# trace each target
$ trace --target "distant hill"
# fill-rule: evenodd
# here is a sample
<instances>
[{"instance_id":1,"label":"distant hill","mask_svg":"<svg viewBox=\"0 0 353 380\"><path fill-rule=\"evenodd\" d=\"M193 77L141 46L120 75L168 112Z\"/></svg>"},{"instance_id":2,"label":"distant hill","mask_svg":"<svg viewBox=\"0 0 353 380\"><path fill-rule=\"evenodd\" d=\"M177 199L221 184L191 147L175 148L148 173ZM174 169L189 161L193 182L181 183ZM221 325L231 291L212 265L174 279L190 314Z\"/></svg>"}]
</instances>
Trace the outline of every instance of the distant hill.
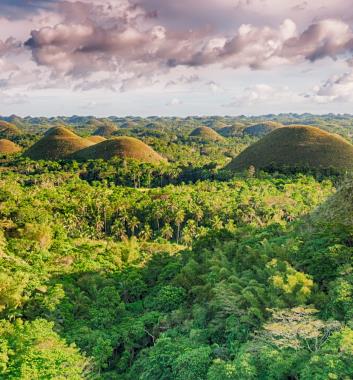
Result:
<instances>
[{"instance_id":1,"label":"distant hill","mask_svg":"<svg viewBox=\"0 0 353 380\"><path fill-rule=\"evenodd\" d=\"M196 137L204 140L215 141L221 141L225 139L219 134L217 132L210 128L205 126L201 126L193 130L190 135L192 137Z\"/></svg>"},{"instance_id":2,"label":"distant hill","mask_svg":"<svg viewBox=\"0 0 353 380\"><path fill-rule=\"evenodd\" d=\"M241 136L242 132L242 127L244 127L240 124L233 124L235 125L226 126L219 129L218 132L221 136L226 137L230 137Z\"/></svg>"},{"instance_id":3,"label":"distant hill","mask_svg":"<svg viewBox=\"0 0 353 380\"><path fill-rule=\"evenodd\" d=\"M64 127L54 127L47 131L43 138L30 147L23 155L35 160L53 160L64 159L73 153L89 146L93 145L93 143L85 139L78 136L74 133Z\"/></svg>"},{"instance_id":4,"label":"distant hill","mask_svg":"<svg viewBox=\"0 0 353 380\"><path fill-rule=\"evenodd\" d=\"M17 153L21 151L21 147L9 140L5 139L0 139L0 154L10 154Z\"/></svg>"},{"instance_id":5,"label":"distant hill","mask_svg":"<svg viewBox=\"0 0 353 380\"><path fill-rule=\"evenodd\" d=\"M255 137L259 137L263 136L272 131L278 128L282 127L284 126L280 123L272 121L266 121L264 122L252 125L247 127L243 130L243 134Z\"/></svg>"},{"instance_id":6,"label":"distant hill","mask_svg":"<svg viewBox=\"0 0 353 380\"><path fill-rule=\"evenodd\" d=\"M115 125L111 124L105 124L103 125L98 127L93 134L93 135L98 136L108 137L118 130L118 129Z\"/></svg>"},{"instance_id":7,"label":"distant hill","mask_svg":"<svg viewBox=\"0 0 353 380\"><path fill-rule=\"evenodd\" d=\"M234 159L226 168L233 170L242 170L246 169L250 166L255 166L255 168L265 169L271 167L275 168L292 167L305 167L314 169L325 168L333 168L343 170L353 170L353 145L341 137L335 134L331 134L316 127L302 126L289 126L276 129L246 149Z\"/></svg>"},{"instance_id":8,"label":"distant hill","mask_svg":"<svg viewBox=\"0 0 353 380\"><path fill-rule=\"evenodd\" d=\"M108 160L114 157L129 158L145 162L156 163L166 161L165 159L152 149L152 148L136 138L123 136L121 137L115 137L76 152L72 156L72 158L80 160L97 159L101 159Z\"/></svg>"},{"instance_id":9,"label":"distant hill","mask_svg":"<svg viewBox=\"0 0 353 380\"><path fill-rule=\"evenodd\" d=\"M20 135L23 133L19 130L20 129L13 124L2 120L0 120L0 121L0 138L9 139Z\"/></svg>"},{"instance_id":10,"label":"distant hill","mask_svg":"<svg viewBox=\"0 0 353 380\"><path fill-rule=\"evenodd\" d=\"M98 135L91 135L93 136L89 136L85 139L95 144L99 143L106 140L106 138L102 136Z\"/></svg>"}]
</instances>

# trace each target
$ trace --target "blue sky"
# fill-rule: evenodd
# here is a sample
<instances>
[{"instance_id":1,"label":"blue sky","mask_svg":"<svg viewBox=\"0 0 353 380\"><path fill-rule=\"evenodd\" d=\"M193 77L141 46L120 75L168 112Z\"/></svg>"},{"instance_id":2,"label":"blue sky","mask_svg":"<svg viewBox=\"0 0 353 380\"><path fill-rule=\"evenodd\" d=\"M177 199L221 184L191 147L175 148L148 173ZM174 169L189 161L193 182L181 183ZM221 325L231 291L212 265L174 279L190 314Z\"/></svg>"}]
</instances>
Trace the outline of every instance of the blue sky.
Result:
<instances>
[{"instance_id":1,"label":"blue sky","mask_svg":"<svg viewBox=\"0 0 353 380\"><path fill-rule=\"evenodd\" d=\"M202 0L124 0L38 1L0 1L0 114L43 116L81 114L102 116L115 115L170 115L174 116L260 114L287 112L339 113L353 112L353 1L342 0L313 2L298 0L210 0L206 3Z\"/></svg>"}]
</instances>

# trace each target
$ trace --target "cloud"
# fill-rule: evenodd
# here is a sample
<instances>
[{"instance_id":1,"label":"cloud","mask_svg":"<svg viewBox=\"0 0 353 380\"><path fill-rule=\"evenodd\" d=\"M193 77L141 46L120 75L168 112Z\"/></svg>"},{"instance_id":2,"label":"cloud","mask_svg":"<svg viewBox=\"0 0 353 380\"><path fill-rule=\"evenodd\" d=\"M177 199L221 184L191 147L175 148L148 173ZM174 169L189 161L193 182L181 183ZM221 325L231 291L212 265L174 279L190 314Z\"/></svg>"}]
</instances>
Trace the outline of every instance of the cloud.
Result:
<instances>
[{"instance_id":1,"label":"cloud","mask_svg":"<svg viewBox=\"0 0 353 380\"><path fill-rule=\"evenodd\" d=\"M178 98L175 97L173 98L167 103L165 104L168 106L177 106L182 104L183 102Z\"/></svg>"},{"instance_id":2,"label":"cloud","mask_svg":"<svg viewBox=\"0 0 353 380\"><path fill-rule=\"evenodd\" d=\"M262 104L266 104L271 105L280 104L284 101L288 102L301 101L303 98L293 92L287 87L274 87L267 84L259 84L245 88L241 94L233 98L231 102L223 106L226 107L244 107Z\"/></svg>"},{"instance_id":3,"label":"cloud","mask_svg":"<svg viewBox=\"0 0 353 380\"><path fill-rule=\"evenodd\" d=\"M23 94L18 93L14 93L14 94L1 91L0 92L0 104L5 106L14 105L19 105L27 103L29 100L28 96Z\"/></svg>"},{"instance_id":4,"label":"cloud","mask_svg":"<svg viewBox=\"0 0 353 380\"><path fill-rule=\"evenodd\" d=\"M236 69L247 67L253 70L269 69L282 65L296 64L307 61L312 62L325 57L348 59L346 55L353 51L353 33L348 21L353 12L344 0L336 0L334 8L331 0L322 0L320 4L299 0L216 0L173 1L157 0L46 0L36 1L6 0L0 3L1 21L6 27L0 29L0 36L7 34L13 25L15 35L28 35L21 42L13 38L0 40L0 66L15 69L16 59L11 59L11 55L28 53L21 64L29 72L29 55L49 85L59 82L69 85L76 90L87 90L98 88L126 91L156 83L161 77L176 72L177 67L193 68L194 77L176 78L171 75L166 81L165 87L190 84L198 80L198 69L214 65ZM213 92L221 90L211 83L208 87ZM39 82L32 80L37 86L45 87L44 79ZM9 10L19 11L16 21ZM20 17L23 30L17 32ZM337 18L327 18L332 14ZM303 18L307 23L303 27Z\"/></svg>"},{"instance_id":5,"label":"cloud","mask_svg":"<svg viewBox=\"0 0 353 380\"><path fill-rule=\"evenodd\" d=\"M311 92L305 94L305 97L313 100L318 103L325 103L340 102L344 103L353 101L353 71L349 71L340 75L333 76L326 81L320 85L315 87Z\"/></svg>"},{"instance_id":6,"label":"cloud","mask_svg":"<svg viewBox=\"0 0 353 380\"><path fill-rule=\"evenodd\" d=\"M338 54L348 52L353 50L353 32L349 25L340 20L328 19L316 23L309 26L299 37L295 37L286 41L283 48L283 54L289 56L301 56L311 61L326 57L336 58Z\"/></svg>"}]
</instances>

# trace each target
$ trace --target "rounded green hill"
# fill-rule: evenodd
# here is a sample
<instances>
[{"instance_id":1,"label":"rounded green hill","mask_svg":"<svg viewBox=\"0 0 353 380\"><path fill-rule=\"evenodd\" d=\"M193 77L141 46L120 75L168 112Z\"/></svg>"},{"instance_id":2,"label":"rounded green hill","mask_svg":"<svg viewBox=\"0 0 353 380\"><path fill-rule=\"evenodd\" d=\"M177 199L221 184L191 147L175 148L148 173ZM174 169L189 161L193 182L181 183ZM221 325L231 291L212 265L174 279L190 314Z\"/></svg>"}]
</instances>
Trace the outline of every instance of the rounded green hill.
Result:
<instances>
[{"instance_id":1,"label":"rounded green hill","mask_svg":"<svg viewBox=\"0 0 353 380\"><path fill-rule=\"evenodd\" d=\"M97 128L93 134L93 135L98 136L108 137L118 130L118 129L115 125L111 124L105 124Z\"/></svg>"},{"instance_id":2,"label":"rounded green hill","mask_svg":"<svg viewBox=\"0 0 353 380\"><path fill-rule=\"evenodd\" d=\"M208 141L220 141L224 140L224 138L211 128L205 126L201 126L193 130L190 135L192 137L200 138L200 139Z\"/></svg>"},{"instance_id":3,"label":"rounded green hill","mask_svg":"<svg viewBox=\"0 0 353 380\"><path fill-rule=\"evenodd\" d=\"M280 128L284 126L280 123L272 121L266 121L264 122L248 126L243 130L243 134L246 135L256 137L260 137L265 135L278 128Z\"/></svg>"},{"instance_id":4,"label":"rounded green hill","mask_svg":"<svg viewBox=\"0 0 353 380\"><path fill-rule=\"evenodd\" d=\"M73 159L83 160L98 159L108 160L114 157L127 158L133 159L144 162L155 163L166 161L166 160L151 148L140 140L132 137L120 136L122 137L115 137L76 152L72 156Z\"/></svg>"},{"instance_id":5,"label":"rounded green hill","mask_svg":"<svg viewBox=\"0 0 353 380\"><path fill-rule=\"evenodd\" d=\"M54 127L47 131L43 138L29 148L23 155L35 160L55 160L68 158L73 153L84 148L91 146L93 143L77 135L64 127Z\"/></svg>"},{"instance_id":6,"label":"rounded green hill","mask_svg":"<svg viewBox=\"0 0 353 380\"><path fill-rule=\"evenodd\" d=\"M21 132L14 124L6 122L7 121L0 120L0 138L9 139L21 135Z\"/></svg>"},{"instance_id":7,"label":"rounded green hill","mask_svg":"<svg viewBox=\"0 0 353 380\"><path fill-rule=\"evenodd\" d=\"M231 137L240 136L242 132L242 124L236 124L232 125L226 126L218 130L218 133L224 137Z\"/></svg>"},{"instance_id":8,"label":"rounded green hill","mask_svg":"<svg viewBox=\"0 0 353 380\"><path fill-rule=\"evenodd\" d=\"M338 135L332 134L315 127L297 125L276 129L246 149L231 161L226 168L231 170L240 171L248 168L252 166L259 169L265 169L272 168L279 169L287 167L318 169L327 169L332 168L340 170L353 170L353 145Z\"/></svg>"},{"instance_id":9,"label":"rounded green hill","mask_svg":"<svg viewBox=\"0 0 353 380\"><path fill-rule=\"evenodd\" d=\"M2 154L4 155L17 153L21 151L21 147L9 140L5 139L0 139L0 154Z\"/></svg>"}]
</instances>

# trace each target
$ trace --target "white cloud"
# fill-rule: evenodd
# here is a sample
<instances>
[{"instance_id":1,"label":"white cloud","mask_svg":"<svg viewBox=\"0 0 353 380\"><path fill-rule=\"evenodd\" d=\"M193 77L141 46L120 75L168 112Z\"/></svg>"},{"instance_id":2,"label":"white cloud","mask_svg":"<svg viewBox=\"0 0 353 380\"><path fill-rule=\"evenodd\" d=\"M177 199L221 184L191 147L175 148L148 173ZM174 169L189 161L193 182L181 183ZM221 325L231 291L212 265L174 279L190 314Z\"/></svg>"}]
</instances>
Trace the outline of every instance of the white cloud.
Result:
<instances>
[{"instance_id":1,"label":"white cloud","mask_svg":"<svg viewBox=\"0 0 353 380\"><path fill-rule=\"evenodd\" d=\"M313 100L318 103L347 102L353 102L353 71L350 71L343 74L333 76L326 81L320 85L313 88L310 92L305 95L306 98Z\"/></svg>"},{"instance_id":2,"label":"white cloud","mask_svg":"<svg viewBox=\"0 0 353 380\"><path fill-rule=\"evenodd\" d=\"M223 105L226 107L244 107L253 106L258 104L262 105L263 104L273 105L280 104L284 102L297 102L302 100L302 97L291 91L286 87L274 87L267 84L259 84L245 88L241 94L233 98L230 103Z\"/></svg>"},{"instance_id":3,"label":"white cloud","mask_svg":"<svg viewBox=\"0 0 353 380\"><path fill-rule=\"evenodd\" d=\"M177 106L182 104L183 102L178 98L175 97L173 98L165 105L170 106Z\"/></svg>"}]
</instances>

